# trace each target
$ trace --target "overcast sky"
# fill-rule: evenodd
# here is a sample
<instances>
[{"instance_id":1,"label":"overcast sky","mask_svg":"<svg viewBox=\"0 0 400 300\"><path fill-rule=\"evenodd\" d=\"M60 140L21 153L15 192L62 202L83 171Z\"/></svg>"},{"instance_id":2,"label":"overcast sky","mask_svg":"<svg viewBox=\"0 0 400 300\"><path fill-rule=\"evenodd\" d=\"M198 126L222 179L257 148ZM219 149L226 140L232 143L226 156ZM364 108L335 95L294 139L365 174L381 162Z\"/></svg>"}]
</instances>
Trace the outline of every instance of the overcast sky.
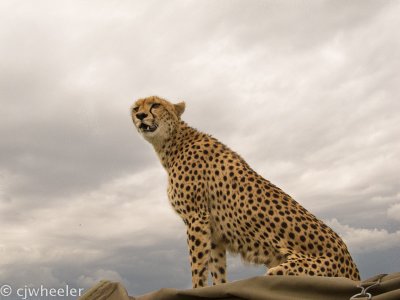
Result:
<instances>
[{"instance_id":1,"label":"overcast sky","mask_svg":"<svg viewBox=\"0 0 400 300\"><path fill-rule=\"evenodd\" d=\"M32 285L89 287L101 279L119 280L125 284L131 294L139 294L163 287L188 288L191 284L184 225L169 205L166 194L166 176L151 146L138 135L131 122L129 108L135 99L151 95L158 95L174 102L186 100L186 110L182 118L193 126L216 137L242 155L255 170L291 195L304 206L333 227L346 241L364 278L380 273L400 271L400 59L400 1L247 1L243 0L195 1L15 1L1 0L0 8L0 284L8 283L14 287ZM231 280L264 274L266 270L261 267L244 266L239 259L230 257L228 275Z\"/></svg>"}]
</instances>

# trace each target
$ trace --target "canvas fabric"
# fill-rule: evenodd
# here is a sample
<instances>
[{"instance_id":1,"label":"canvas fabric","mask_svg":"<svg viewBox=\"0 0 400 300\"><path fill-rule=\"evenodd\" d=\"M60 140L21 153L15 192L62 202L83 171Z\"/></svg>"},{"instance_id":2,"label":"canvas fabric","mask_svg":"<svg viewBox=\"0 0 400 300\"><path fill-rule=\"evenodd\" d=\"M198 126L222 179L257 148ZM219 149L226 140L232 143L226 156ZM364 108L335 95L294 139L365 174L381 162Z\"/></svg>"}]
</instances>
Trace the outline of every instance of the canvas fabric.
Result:
<instances>
[{"instance_id":1,"label":"canvas fabric","mask_svg":"<svg viewBox=\"0 0 400 300\"><path fill-rule=\"evenodd\" d=\"M265 276L252 278L233 282L221 285L187 290L181 290L168 288L164 288L144 295L136 296L129 296L121 283L106 281L102 281L87 291L79 300L187 300L214 299L237 300L241 299L262 300L338 300L361 299L386 300L400 300L400 273L382 274L363 281L359 282L344 278L315 277L307 276Z\"/></svg>"}]
</instances>

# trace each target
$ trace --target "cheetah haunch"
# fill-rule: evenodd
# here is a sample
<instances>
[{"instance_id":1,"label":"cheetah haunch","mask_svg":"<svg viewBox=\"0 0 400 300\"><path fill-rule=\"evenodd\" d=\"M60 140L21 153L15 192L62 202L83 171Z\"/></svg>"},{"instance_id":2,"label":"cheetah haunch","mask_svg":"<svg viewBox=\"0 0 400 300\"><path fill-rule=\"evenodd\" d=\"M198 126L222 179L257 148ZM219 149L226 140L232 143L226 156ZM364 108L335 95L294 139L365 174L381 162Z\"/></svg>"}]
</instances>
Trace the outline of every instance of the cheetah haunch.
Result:
<instances>
[{"instance_id":1,"label":"cheetah haunch","mask_svg":"<svg viewBox=\"0 0 400 300\"><path fill-rule=\"evenodd\" d=\"M259 175L237 154L211 136L200 132L190 127L180 119L185 107L185 103L172 104L165 100L155 96L137 100L132 107L132 119L139 133L152 144L163 166L168 174L168 197L173 207L183 220L187 227L187 240L190 254L193 288L207 286L209 270L214 284L226 283L226 250L240 254L244 260L253 263L266 265L268 269L267 275L307 275L345 277L355 280L360 279L358 270L345 244L335 232L280 189Z\"/></svg>"}]
</instances>

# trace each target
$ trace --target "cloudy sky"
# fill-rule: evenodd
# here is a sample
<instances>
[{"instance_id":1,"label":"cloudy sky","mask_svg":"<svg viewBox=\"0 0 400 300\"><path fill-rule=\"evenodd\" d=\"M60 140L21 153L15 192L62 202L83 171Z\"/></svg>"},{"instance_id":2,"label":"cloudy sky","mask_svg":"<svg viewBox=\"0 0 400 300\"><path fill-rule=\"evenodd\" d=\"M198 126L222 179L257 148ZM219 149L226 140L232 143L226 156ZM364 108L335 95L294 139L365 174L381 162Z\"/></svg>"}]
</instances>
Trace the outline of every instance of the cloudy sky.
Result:
<instances>
[{"instance_id":1,"label":"cloudy sky","mask_svg":"<svg viewBox=\"0 0 400 300\"><path fill-rule=\"evenodd\" d=\"M129 107L135 99L155 94L173 101L185 100L188 108L182 118L196 128L212 134L243 156L254 169L280 187L339 232L346 241L364 278L380 273L400 271L400 84L400 18L400 1L247 1L243 0L197 1L15 1L1 0L0 8L0 284L8 283L14 287L32 285L89 287L101 279L119 280L125 284L131 294L139 294L163 287L188 288L191 284L183 223L170 207L166 195L166 176L151 146L139 137L130 120ZM234 280L266 273L263 267L244 266L238 258L229 257L229 279Z\"/></svg>"}]
</instances>

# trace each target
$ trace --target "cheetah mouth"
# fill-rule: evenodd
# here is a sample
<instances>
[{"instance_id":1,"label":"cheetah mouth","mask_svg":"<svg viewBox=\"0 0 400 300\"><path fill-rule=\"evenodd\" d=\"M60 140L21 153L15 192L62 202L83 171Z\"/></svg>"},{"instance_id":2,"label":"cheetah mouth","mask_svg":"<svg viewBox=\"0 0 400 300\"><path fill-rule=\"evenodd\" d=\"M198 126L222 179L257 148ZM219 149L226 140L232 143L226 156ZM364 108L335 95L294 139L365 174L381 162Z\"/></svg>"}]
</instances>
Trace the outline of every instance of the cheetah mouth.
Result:
<instances>
[{"instance_id":1,"label":"cheetah mouth","mask_svg":"<svg viewBox=\"0 0 400 300\"><path fill-rule=\"evenodd\" d=\"M158 127L158 126L154 124L155 125L148 125L144 123L141 123L139 127L139 129L143 132L150 133L155 131Z\"/></svg>"}]
</instances>

